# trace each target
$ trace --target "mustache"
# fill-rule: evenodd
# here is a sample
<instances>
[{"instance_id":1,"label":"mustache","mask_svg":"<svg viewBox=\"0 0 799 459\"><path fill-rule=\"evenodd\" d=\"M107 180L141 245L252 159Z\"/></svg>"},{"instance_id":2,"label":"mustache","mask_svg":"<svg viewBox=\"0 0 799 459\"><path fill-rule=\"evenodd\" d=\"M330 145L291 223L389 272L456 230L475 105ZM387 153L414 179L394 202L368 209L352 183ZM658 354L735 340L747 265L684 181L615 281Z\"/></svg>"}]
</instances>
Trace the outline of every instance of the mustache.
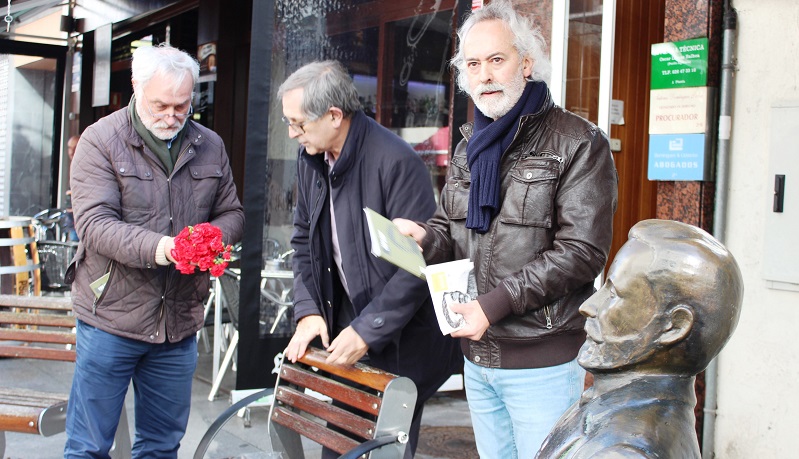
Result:
<instances>
[{"instance_id":1,"label":"mustache","mask_svg":"<svg viewBox=\"0 0 799 459\"><path fill-rule=\"evenodd\" d=\"M166 121L162 120L161 121L157 121L151 126L155 129L173 129L177 128L182 127L183 123L184 122L180 121L171 126L168 125Z\"/></svg>"},{"instance_id":2,"label":"mustache","mask_svg":"<svg viewBox=\"0 0 799 459\"><path fill-rule=\"evenodd\" d=\"M501 84L497 83L489 83L487 84L481 84L476 87L474 92L479 95L488 92L496 92L505 90L505 86Z\"/></svg>"}]
</instances>

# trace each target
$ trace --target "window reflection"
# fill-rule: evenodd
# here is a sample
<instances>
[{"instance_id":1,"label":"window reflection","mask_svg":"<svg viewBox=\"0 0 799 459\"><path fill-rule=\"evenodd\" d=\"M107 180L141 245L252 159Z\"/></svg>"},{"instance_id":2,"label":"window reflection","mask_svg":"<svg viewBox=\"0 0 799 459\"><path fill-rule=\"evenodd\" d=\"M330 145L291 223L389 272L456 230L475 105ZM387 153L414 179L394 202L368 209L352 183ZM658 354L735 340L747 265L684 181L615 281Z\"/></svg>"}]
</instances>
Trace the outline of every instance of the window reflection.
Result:
<instances>
[{"instance_id":1,"label":"window reflection","mask_svg":"<svg viewBox=\"0 0 799 459\"><path fill-rule=\"evenodd\" d=\"M571 111L595 123L598 123L599 83L602 24L602 12L603 4L602 0L570 0L567 70L565 92L566 108Z\"/></svg>"}]
</instances>

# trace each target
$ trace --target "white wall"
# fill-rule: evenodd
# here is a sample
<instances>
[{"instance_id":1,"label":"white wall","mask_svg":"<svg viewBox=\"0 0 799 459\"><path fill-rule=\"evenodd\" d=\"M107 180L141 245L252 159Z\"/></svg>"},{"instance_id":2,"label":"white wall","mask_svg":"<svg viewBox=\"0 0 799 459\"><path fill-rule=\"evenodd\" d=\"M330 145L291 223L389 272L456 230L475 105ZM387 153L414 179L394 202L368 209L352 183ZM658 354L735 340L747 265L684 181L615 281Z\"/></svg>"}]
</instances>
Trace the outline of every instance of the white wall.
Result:
<instances>
[{"instance_id":1,"label":"white wall","mask_svg":"<svg viewBox=\"0 0 799 459\"><path fill-rule=\"evenodd\" d=\"M789 103L799 106L799 2L792 0L733 0L733 5L738 12L737 57L738 61L734 94L730 185L726 244L738 261L745 280L745 295L741 318L737 330L719 358L719 404L716 433L716 458L797 457L799 449L799 292L769 289L763 277L763 254L765 221L771 210L774 177L769 173L771 106ZM794 148L785 154L799 156L799 132L794 132ZM795 185L793 195L786 194L785 201L799 199ZM786 177L795 184L799 182L799 177ZM799 237L799 227L789 231Z\"/></svg>"}]
</instances>

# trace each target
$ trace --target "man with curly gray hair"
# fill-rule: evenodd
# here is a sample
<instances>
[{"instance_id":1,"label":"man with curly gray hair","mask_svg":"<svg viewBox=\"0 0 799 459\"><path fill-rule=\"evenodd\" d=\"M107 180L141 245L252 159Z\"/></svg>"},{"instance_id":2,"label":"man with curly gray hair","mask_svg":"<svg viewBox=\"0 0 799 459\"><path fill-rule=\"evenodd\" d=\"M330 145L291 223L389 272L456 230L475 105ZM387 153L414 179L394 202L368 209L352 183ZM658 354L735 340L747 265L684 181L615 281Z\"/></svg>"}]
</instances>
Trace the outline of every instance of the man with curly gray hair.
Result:
<instances>
[{"instance_id":1,"label":"man with curly gray hair","mask_svg":"<svg viewBox=\"0 0 799 459\"><path fill-rule=\"evenodd\" d=\"M394 222L421 245L428 264L468 258L474 262L478 298L451 307L465 318L466 326L451 335L460 338L465 358L464 370L465 386L480 458L531 457L557 420L582 392L584 371L576 362L577 353L585 338L579 305L593 293L593 281L602 271L608 257L617 197L617 177L606 136L593 124L555 105L546 84L550 67L545 54L545 41L530 19L516 12L509 2L497 0L471 14L459 30L459 47L453 62L461 89L469 94L475 105L474 122L461 127L464 138L454 153L436 213L425 223L398 219Z\"/></svg>"}]
</instances>

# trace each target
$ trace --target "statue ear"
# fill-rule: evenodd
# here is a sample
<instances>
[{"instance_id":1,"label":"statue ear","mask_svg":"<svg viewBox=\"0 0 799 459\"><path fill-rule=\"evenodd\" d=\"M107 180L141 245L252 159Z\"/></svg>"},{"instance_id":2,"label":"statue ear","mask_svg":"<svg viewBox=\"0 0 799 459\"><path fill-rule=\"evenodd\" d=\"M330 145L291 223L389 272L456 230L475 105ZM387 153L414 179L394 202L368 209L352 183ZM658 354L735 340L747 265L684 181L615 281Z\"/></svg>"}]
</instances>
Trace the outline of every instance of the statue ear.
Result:
<instances>
[{"instance_id":1,"label":"statue ear","mask_svg":"<svg viewBox=\"0 0 799 459\"><path fill-rule=\"evenodd\" d=\"M674 344L685 338L690 331L694 322L694 318L692 310L688 307L684 305L679 305L668 311L668 318L661 336L657 340L658 344L666 346Z\"/></svg>"}]
</instances>

